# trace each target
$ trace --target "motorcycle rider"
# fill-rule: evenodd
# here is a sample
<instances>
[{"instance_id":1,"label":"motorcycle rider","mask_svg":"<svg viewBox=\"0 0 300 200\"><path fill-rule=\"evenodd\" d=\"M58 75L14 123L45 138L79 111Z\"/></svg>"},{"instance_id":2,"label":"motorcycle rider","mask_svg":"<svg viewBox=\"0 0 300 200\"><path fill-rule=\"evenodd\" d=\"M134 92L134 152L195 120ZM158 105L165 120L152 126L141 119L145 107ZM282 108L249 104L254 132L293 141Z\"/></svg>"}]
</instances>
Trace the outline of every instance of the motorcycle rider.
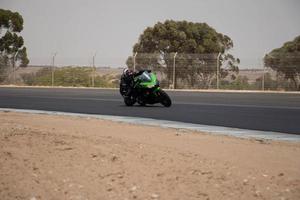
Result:
<instances>
[{"instance_id":1,"label":"motorcycle rider","mask_svg":"<svg viewBox=\"0 0 300 200\"><path fill-rule=\"evenodd\" d=\"M122 96L128 96L130 94L131 90L131 89L133 86L133 79L134 81L133 71L127 68L126 67L123 71L121 78L120 85L120 92Z\"/></svg>"},{"instance_id":2,"label":"motorcycle rider","mask_svg":"<svg viewBox=\"0 0 300 200\"><path fill-rule=\"evenodd\" d=\"M129 96L131 94L134 84L134 78L140 75L144 72L147 71L149 73L152 71L150 70L142 70L136 71L136 72L126 67L123 71L121 78L120 87L120 92L122 96Z\"/></svg>"}]
</instances>

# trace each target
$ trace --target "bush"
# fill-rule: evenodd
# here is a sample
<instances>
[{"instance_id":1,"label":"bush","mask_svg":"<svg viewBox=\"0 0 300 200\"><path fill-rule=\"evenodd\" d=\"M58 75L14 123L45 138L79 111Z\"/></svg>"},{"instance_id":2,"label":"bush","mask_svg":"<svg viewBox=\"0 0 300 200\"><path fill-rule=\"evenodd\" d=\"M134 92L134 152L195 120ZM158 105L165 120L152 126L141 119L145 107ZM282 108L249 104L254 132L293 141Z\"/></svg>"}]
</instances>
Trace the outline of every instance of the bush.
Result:
<instances>
[{"instance_id":1,"label":"bush","mask_svg":"<svg viewBox=\"0 0 300 200\"><path fill-rule=\"evenodd\" d=\"M65 67L61 68L55 68L54 75L54 86L62 86L85 87L92 87L92 68L84 67ZM52 68L43 68L36 73L26 74L22 74L21 76L23 80L26 85L31 85L52 86ZM94 81L94 87L117 87L117 83L114 76L107 76L109 75L102 76L96 75Z\"/></svg>"},{"instance_id":2,"label":"bush","mask_svg":"<svg viewBox=\"0 0 300 200\"><path fill-rule=\"evenodd\" d=\"M252 85L248 83L248 78L245 76L241 76L239 75L235 80L231 82L227 81L226 80L221 82L220 87L222 89L228 89L245 90L251 90L255 89Z\"/></svg>"}]
</instances>

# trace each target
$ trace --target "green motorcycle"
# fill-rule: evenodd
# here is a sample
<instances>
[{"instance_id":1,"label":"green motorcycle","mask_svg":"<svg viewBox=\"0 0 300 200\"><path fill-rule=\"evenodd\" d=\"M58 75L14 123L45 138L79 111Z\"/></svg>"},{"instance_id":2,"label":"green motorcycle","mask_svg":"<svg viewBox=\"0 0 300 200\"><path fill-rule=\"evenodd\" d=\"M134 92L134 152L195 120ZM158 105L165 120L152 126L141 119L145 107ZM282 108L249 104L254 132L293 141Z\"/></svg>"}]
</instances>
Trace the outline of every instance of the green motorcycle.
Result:
<instances>
[{"instance_id":1,"label":"green motorcycle","mask_svg":"<svg viewBox=\"0 0 300 200\"><path fill-rule=\"evenodd\" d=\"M132 75L122 75L120 83L120 92L124 99L124 103L128 106L132 106L137 102L139 105L144 106L147 104L151 104L160 103L166 107L170 107L172 103L170 98L167 93L160 88L159 82L156 75L149 70L144 70Z\"/></svg>"}]
</instances>

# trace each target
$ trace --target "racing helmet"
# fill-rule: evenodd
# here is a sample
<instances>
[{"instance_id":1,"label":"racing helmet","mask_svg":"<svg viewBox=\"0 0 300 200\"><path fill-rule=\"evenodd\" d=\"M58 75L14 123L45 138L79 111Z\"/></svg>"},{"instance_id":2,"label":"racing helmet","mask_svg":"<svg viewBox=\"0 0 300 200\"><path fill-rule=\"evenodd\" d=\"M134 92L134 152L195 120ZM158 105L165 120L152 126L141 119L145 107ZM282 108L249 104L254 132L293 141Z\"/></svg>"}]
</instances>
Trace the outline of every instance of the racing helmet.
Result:
<instances>
[{"instance_id":1,"label":"racing helmet","mask_svg":"<svg viewBox=\"0 0 300 200\"><path fill-rule=\"evenodd\" d=\"M123 71L123 75L127 76L133 74L133 71L126 67Z\"/></svg>"}]
</instances>

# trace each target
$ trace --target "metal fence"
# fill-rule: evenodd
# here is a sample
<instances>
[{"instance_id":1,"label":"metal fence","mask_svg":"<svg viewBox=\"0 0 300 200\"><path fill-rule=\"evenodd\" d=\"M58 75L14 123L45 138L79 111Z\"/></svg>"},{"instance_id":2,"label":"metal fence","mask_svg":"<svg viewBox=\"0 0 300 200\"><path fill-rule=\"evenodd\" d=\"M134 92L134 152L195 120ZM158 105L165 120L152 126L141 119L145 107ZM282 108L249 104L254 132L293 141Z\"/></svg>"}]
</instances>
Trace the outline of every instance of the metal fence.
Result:
<instances>
[{"instance_id":1,"label":"metal fence","mask_svg":"<svg viewBox=\"0 0 300 200\"><path fill-rule=\"evenodd\" d=\"M205 89L212 88L218 88L219 79L221 78L221 74L218 66L217 57L219 55L213 54L179 54L175 53L165 54L154 54L136 53L133 57L129 57L127 61L127 66L133 70L148 69L154 71L158 74L162 87L168 88L179 89L197 89L201 88Z\"/></svg>"},{"instance_id":2,"label":"metal fence","mask_svg":"<svg viewBox=\"0 0 300 200\"><path fill-rule=\"evenodd\" d=\"M263 59L259 60L261 64L247 69L237 69L231 66L233 63L226 62L225 58L217 54L183 54L177 53L163 54L157 53L153 54L139 53L135 53L124 62L124 66L105 67L93 67L96 65L86 66L64 66L57 67L54 62L47 66L29 66L25 68L18 68L15 70L8 66L0 66L0 84L5 85L5 84L39 86L59 86L82 87L118 87L121 74L125 64L133 70L149 69L156 73L163 88L176 89L218 89L241 90L271 90L294 91L299 90L300 78L300 73L299 58L294 58L292 66L288 64L280 70L274 70L274 67L265 67L263 63Z\"/></svg>"}]
</instances>

